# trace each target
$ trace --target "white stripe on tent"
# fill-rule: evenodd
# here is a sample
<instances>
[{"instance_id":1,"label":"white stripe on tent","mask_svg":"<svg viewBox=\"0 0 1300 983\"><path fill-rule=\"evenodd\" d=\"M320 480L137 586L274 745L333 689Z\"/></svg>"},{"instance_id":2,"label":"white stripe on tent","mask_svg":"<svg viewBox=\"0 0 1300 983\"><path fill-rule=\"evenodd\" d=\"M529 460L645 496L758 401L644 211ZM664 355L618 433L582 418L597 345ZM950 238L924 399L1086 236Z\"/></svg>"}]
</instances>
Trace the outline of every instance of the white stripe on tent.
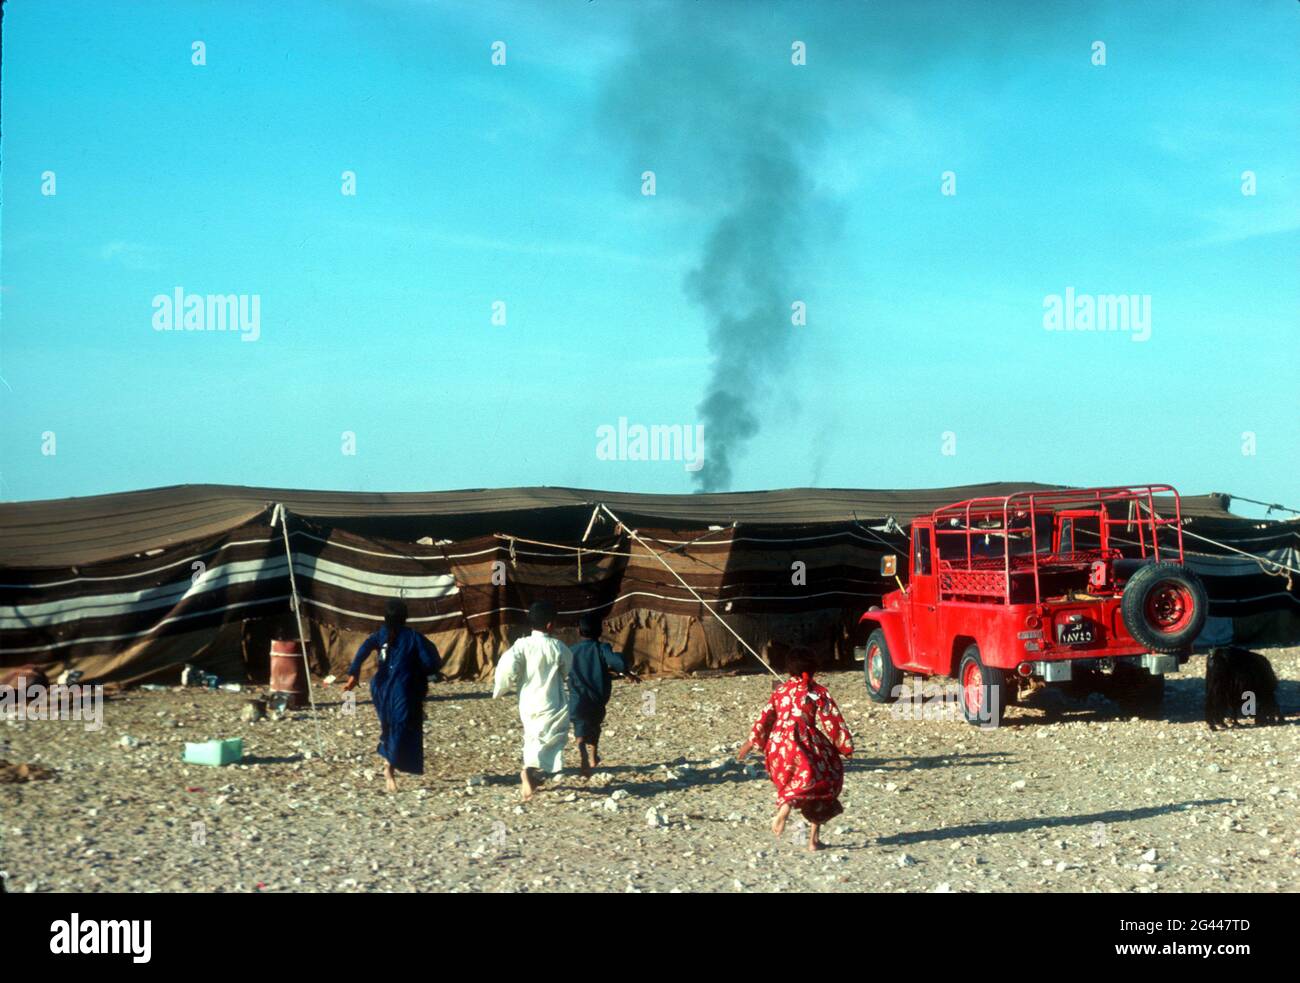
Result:
<instances>
[{"instance_id":1,"label":"white stripe on tent","mask_svg":"<svg viewBox=\"0 0 1300 983\"><path fill-rule=\"evenodd\" d=\"M206 558L235 547L276 542L278 537L271 536L265 538L234 540L206 551L179 558L164 565L122 574L96 576L83 575L50 582L15 584L0 584L2 589L46 589L79 583L100 582L139 578L161 573L182 565L189 566ZM335 547L369 555L393 558L403 558L421 560L443 560L445 555L417 556L412 554L369 550L315 536L303 531L294 531L291 536L302 536ZM469 558L481 553L471 553L461 555ZM496 548L479 552L494 552Z\"/></svg>"},{"instance_id":2,"label":"white stripe on tent","mask_svg":"<svg viewBox=\"0 0 1300 983\"><path fill-rule=\"evenodd\" d=\"M109 617L176 605L185 599L233 585L286 575L288 567L283 557L233 562L211 567L201 576L185 583L175 583L133 592L64 599L40 603L0 607L0 631L37 627L51 627L94 617ZM317 558L295 556L295 571L312 580L355 592L387 597L397 595L414 598L438 598L452 596L459 592L451 574L439 574L422 577L403 577L369 573ZM411 582L431 585L407 587Z\"/></svg>"},{"instance_id":3,"label":"white stripe on tent","mask_svg":"<svg viewBox=\"0 0 1300 983\"><path fill-rule=\"evenodd\" d=\"M188 565L207 557L237 546L256 544L265 544L274 541L274 537L267 538L233 541L208 551L179 559L159 567L123 574L99 576L79 576L59 581L19 584L0 584L0 588L11 589L44 589L82 582L100 582L139 578L169 570L180 565Z\"/></svg>"},{"instance_id":4,"label":"white stripe on tent","mask_svg":"<svg viewBox=\"0 0 1300 983\"><path fill-rule=\"evenodd\" d=\"M305 577L338 587L354 589L352 585L359 584L369 587L389 588L389 596L398 595L408 598L422 598L452 596L460 592L451 574L432 574L421 576L393 574L383 574L359 569L317 557L300 554L294 556L294 571ZM380 592L373 590L366 590L362 587L358 592L375 594ZM409 587L408 584L429 585Z\"/></svg>"},{"instance_id":5,"label":"white stripe on tent","mask_svg":"<svg viewBox=\"0 0 1300 983\"><path fill-rule=\"evenodd\" d=\"M193 581L169 584L136 592L65 599L42 603L0 607L0 630L12 630L31 627L46 627L90 617L108 617L163 607L173 607L185 599L230 586L280 576L287 572L287 563L283 557L276 559L242 561L211 568ZM46 614L56 616L41 620Z\"/></svg>"},{"instance_id":6,"label":"white stripe on tent","mask_svg":"<svg viewBox=\"0 0 1300 983\"><path fill-rule=\"evenodd\" d=\"M35 646L5 649L5 653L22 653L51 651L58 648L107 641L118 641L140 638L154 634L162 626L193 618L222 613L246 607L289 600L289 594L276 597L236 603L210 611L198 612L166 618L150 629L124 634L71 639Z\"/></svg>"},{"instance_id":7,"label":"white stripe on tent","mask_svg":"<svg viewBox=\"0 0 1300 983\"><path fill-rule=\"evenodd\" d=\"M461 560L501 552L504 546L500 545L495 545L484 549L468 553L458 554L447 554L447 560ZM551 555L549 554L535 554L538 555Z\"/></svg>"}]
</instances>

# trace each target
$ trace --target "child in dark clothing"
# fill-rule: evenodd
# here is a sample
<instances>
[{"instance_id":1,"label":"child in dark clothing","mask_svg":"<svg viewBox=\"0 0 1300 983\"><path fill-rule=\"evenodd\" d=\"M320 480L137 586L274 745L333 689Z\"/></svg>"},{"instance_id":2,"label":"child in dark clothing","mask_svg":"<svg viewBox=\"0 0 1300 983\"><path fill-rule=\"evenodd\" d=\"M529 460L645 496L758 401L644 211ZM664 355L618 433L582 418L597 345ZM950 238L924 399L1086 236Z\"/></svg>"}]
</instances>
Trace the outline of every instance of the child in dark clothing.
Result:
<instances>
[{"instance_id":1,"label":"child in dark clothing","mask_svg":"<svg viewBox=\"0 0 1300 983\"><path fill-rule=\"evenodd\" d=\"M601 618L593 612L580 616L579 630L582 640L572 648L573 662L569 678L570 701L569 712L579 750L582 777L589 777L600 762L598 747L601 729L612 690L611 673L625 677L639 683L640 678L628 670L623 655L614 652L609 644L600 641L602 626Z\"/></svg>"}]
</instances>

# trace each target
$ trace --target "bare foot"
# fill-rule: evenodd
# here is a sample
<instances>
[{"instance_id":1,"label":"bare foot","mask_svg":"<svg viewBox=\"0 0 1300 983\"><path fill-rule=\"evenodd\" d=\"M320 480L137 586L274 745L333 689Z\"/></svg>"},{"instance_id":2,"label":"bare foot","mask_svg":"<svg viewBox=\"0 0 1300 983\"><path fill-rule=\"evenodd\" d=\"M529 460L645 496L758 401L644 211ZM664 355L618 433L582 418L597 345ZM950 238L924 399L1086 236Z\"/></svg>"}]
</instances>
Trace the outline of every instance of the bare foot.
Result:
<instances>
[{"instance_id":1,"label":"bare foot","mask_svg":"<svg viewBox=\"0 0 1300 983\"><path fill-rule=\"evenodd\" d=\"M778 809L774 817L772 825L772 830L775 836L779 838L783 835L788 817L793 807L787 803L781 805Z\"/></svg>"},{"instance_id":2,"label":"bare foot","mask_svg":"<svg viewBox=\"0 0 1300 983\"><path fill-rule=\"evenodd\" d=\"M390 793L395 793L397 789L394 772L391 764L386 763L384 772L386 791Z\"/></svg>"},{"instance_id":3,"label":"bare foot","mask_svg":"<svg viewBox=\"0 0 1300 983\"><path fill-rule=\"evenodd\" d=\"M529 801L533 796L536 790L533 785L527 767L521 771L521 799L525 802Z\"/></svg>"},{"instance_id":4,"label":"bare foot","mask_svg":"<svg viewBox=\"0 0 1300 983\"><path fill-rule=\"evenodd\" d=\"M815 852L824 848L824 845L820 842L819 835L820 824L813 824L810 829L808 848L809 852Z\"/></svg>"}]
</instances>

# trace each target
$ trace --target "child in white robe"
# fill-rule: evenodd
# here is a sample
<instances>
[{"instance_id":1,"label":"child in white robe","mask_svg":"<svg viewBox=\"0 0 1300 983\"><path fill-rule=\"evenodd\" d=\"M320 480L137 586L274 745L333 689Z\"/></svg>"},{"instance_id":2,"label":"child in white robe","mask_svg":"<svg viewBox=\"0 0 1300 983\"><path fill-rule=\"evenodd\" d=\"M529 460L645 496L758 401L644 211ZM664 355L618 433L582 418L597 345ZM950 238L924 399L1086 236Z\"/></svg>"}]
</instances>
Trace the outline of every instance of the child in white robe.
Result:
<instances>
[{"instance_id":1,"label":"child in white robe","mask_svg":"<svg viewBox=\"0 0 1300 983\"><path fill-rule=\"evenodd\" d=\"M524 736L523 765L521 772L522 799L528 801L545 780L547 774L558 774L562 767L562 752L568 736L569 723L567 682L573 662L572 652L566 645L549 634L556 617L555 606L549 602L539 600L529 608L530 634L517 640L496 665L493 698L518 688L520 713Z\"/></svg>"}]
</instances>

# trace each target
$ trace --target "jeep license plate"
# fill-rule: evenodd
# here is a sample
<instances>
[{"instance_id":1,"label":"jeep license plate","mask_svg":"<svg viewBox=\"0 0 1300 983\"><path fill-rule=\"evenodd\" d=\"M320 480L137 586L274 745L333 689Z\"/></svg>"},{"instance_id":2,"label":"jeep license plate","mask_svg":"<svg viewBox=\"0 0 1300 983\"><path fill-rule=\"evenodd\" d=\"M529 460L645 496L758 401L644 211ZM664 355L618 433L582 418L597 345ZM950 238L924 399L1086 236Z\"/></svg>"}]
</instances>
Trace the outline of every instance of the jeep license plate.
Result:
<instances>
[{"instance_id":1,"label":"jeep license plate","mask_svg":"<svg viewBox=\"0 0 1300 983\"><path fill-rule=\"evenodd\" d=\"M1057 625L1057 642L1064 645L1080 645L1092 643L1094 638L1093 622L1086 621L1070 622Z\"/></svg>"}]
</instances>

